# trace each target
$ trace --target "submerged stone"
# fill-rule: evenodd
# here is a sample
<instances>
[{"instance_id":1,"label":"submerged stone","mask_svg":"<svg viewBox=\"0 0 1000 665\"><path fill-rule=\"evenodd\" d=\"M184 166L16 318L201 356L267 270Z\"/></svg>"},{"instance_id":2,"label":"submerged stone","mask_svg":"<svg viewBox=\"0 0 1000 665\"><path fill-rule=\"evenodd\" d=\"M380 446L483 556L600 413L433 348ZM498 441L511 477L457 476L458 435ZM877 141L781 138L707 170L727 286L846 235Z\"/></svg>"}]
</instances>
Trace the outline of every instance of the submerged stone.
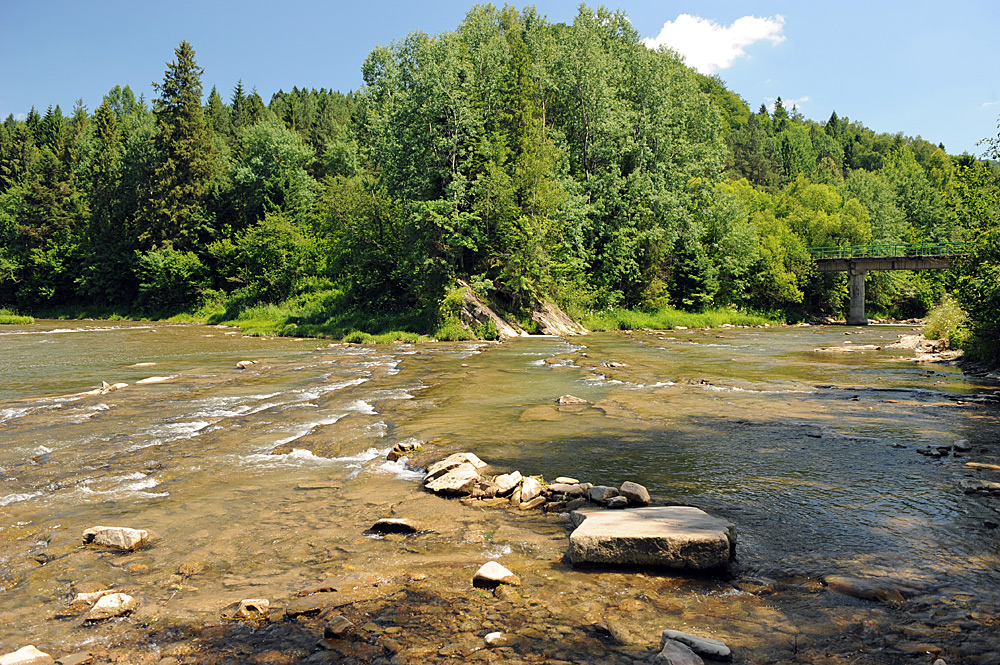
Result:
<instances>
[{"instance_id":1,"label":"submerged stone","mask_svg":"<svg viewBox=\"0 0 1000 665\"><path fill-rule=\"evenodd\" d=\"M267 619L269 611L269 601L266 599L245 599L240 601L239 605L234 615L235 619L250 621L259 621Z\"/></svg>"},{"instance_id":2,"label":"submerged stone","mask_svg":"<svg viewBox=\"0 0 1000 665\"><path fill-rule=\"evenodd\" d=\"M614 511L588 510L575 511L571 516L577 527L570 536L570 559L574 564L587 563L630 565L648 565L675 569L708 570L725 566L733 556L736 539L735 526L726 520L709 515L697 508L682 506L648 507Z\"/></svg>"},{"instance_id":3,"label":"submerged stone","mask_svg":"<svg viewBox=\"0 0 1000 665\"><path fill-rule=\"evenodd\" d=\"M147 530L139 530L126 527L102 526L96 526L83 531L83 543L108 547L124 551L135 551L148 543L149 537Z\"/></svg>"},{"instance_id":4,"label":"submerged stone","mask_svg":"<svg viewBox=\"0 0 1000 665\"><path fill-rule=\"evenodd\" d=\"M124 593L113 593L103 596L97 600L90 612L85 616L85 621L90 622L99 621L123 615L132 611L138 606L138 602L132 597Z\"/></svg>"},{"instance_id":5,"label":"submerged stone","mask_svg":"<svg viewBox=\"0 0 1000 665\"><path fill-rule=\"evenodd\" d=\"M418 530L405 519L399 518L381 518L369 528L370 532L378 534L415 534Z\"/></svg>"},{"instance_id":6,"label":"submerged stone","mask_svg":"<svg viewBox=\"0 0 1000 665\"><path fill-rule=\"evenodd\" d=\"M520 578L502 565L494 561L490 561L480 567L473 577L473 585L477 587L486 587L491 588L501 584L507 584L518 587L521 583Z\"/></svg>"}]
</instances>

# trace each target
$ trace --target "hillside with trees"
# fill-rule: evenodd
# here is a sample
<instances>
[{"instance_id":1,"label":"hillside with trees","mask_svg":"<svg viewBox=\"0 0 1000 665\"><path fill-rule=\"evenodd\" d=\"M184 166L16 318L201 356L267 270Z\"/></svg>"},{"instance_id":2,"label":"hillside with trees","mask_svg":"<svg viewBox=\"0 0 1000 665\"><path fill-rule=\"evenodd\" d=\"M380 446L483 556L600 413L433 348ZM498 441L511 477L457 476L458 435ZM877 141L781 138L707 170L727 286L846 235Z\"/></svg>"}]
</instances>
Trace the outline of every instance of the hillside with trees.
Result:
<instances>
[{"instance_id":1,"label":"hillside with trees","mask_svg":"<svg viewBox=\"0 0 1000 665\"><path fill-rule=\"evenodd\" d=\"M871 272L868 285L869 309L890 317L923 316L950 292L972 316L970 326L985 357L998 352L981 344L998 338L998 163L954 154L924 139L877 133L834 112L826 121L809 120L780 102L753 110L720 79L700 76L671 51L647 49L623 13L583 7L571 25L550 23L532 8L475 6L455 30L433 36L416 32L373 50L362 65L364 87L346 94L323 89L278 91L267 101L237 81L227 99L214 88L205 95L193 45L181 41L149 103L125 84L110 90L92 113L79 104L67 115L57 106L0 124L0 306L31 313L167 316L197 312L216 321L258 317L279 319L279 330L341 334L401 329L461 337L445 304L460 278L514 321L523 321L536 302L554 302L576 316L610 309L731 308L795 320L811 316L839 316L847 306L847 276L816 273L806 248L879 242L970 241L973 249L962 267L954 271ZM1000 158L997 143L988 141L990 159Z\"/></svg>"}]
</instances>

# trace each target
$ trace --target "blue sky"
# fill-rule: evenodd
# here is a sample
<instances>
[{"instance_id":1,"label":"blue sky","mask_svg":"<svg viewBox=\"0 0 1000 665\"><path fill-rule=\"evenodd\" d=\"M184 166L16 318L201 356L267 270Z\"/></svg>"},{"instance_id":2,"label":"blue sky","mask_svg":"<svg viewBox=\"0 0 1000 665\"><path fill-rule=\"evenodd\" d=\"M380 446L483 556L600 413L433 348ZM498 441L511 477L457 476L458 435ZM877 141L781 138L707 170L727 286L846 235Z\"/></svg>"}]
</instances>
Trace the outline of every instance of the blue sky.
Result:
<instances>
[{"instance_id":1,"label":"blue sky","mask_svg":"<svg viewBox=\"0 0 1000 665\"><path fill-rule=\"evenodd\" d=\"M995 0L907 1L711 1L623 0L604 4L624 10L641 36L677 47L696 68L717 74L754 109L779 97L795 101L804 116L823 121L834 111L882 132L900 132L944 144L950 154L983 152L976 142L996 135L1000 110L1000 69L996 52L996 28L1000 23L1000 3ZM294 86L349 90L361 86L360 64L375 44L386 44L416 30L433 34L455 28L473 2L449 0L434 2L371 0L364 2L177 0L166 2L128 1L0 0L0 119L57 104L68 114L78 98L92 111L112 86L127 84L150 100L153 81L162 81L165 64L182 38L190 41L204 70L205 93L215 84L226 100L239 78L268 101L273 92ZM580 2L552 0L533 3L552 22L572 22Z\"/></svg>"}]
</instances>

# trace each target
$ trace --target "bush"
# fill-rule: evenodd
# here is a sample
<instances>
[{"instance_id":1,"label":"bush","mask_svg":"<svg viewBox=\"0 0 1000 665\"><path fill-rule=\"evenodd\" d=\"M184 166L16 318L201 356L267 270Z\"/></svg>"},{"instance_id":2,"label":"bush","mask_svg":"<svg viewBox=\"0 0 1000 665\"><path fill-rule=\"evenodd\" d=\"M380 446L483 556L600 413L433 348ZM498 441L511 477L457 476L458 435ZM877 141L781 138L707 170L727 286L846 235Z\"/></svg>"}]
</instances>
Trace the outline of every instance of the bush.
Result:
<instances>
[{"instance_id":1,"label":"bush","mask_svg":"<svg viewBox=\"0 0 1000 665\"><path fill-rule=\"evenodd\" d=\"M139 279L139 291L140 303L148 312L174 312L186 309L198 303L201 292L208 287L207 270L196 255L191 252L180 252L169 247L145 252L137 252L136 274Z\"/></svg>"},{"instance_id":2,"label":"bush","mask_svg":"<svg viewBox=\"0 0 1000 665\"><path fill-rule=\"evenodd\" d=\"M17 325L25 325L34 323L34 318L30 316L21 316L14 312L8 309L0 309L0 324Z\"/></svg>"},{"instance_id":3,"label":"bush","mask_svg":"<svg viewBox=\"0 0 1000 665\"><path fill-rule=\"evenodd\" d=\"M928 339L948 339L951 348L963 348L969 340L970 335L968 315L951 296L946 295L937 307L932 310L928 316L923 335Z\"/></svg>"}]
</instances>

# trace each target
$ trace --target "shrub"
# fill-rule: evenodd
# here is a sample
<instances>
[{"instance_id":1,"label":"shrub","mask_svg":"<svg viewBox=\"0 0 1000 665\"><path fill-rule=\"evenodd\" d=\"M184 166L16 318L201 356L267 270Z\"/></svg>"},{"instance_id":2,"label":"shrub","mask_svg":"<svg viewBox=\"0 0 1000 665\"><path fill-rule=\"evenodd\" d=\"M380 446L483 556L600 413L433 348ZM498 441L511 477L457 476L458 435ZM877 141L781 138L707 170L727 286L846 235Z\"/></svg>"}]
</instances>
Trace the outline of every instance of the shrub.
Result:
<instances>
[{"instance_id":1,"label":"shrub","mask_svg":"<svg viewBox=\"0 0 1000 665\"><path fill-rule=\"evenodd\" d=\"M968 315L951 296L946 295L937 306L929 313L924 330L924 336L929 339L948 339L951 348L963 348L969 340L970 335Z\"/></svg>"}]
</instances>

